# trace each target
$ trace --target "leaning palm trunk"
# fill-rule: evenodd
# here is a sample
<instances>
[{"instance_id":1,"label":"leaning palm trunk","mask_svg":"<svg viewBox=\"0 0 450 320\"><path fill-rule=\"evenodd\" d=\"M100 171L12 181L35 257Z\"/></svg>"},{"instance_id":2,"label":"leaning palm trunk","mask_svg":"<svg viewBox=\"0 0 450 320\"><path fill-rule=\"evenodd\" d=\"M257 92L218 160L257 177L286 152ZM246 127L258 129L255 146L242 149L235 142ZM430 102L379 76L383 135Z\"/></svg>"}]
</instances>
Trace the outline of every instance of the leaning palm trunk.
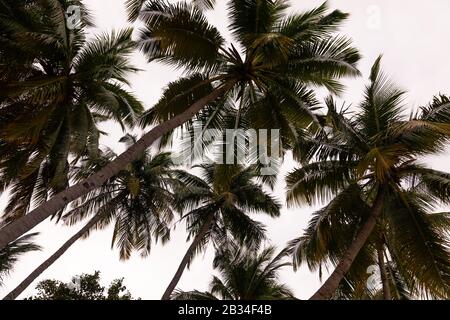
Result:
<instances>
[{"instance_id":1,"label":"leaning palm trunk","mask_svg":"<svg viewBox=\"0 0 450 320\"><path fill-rule=\"evenodd\" d=\"M157 126L144 135L141 139L101 170L89 177L79 182L54 196L48 201L44 203L16 221L8 225L0 230L0 249L4 248L7 244L24 234L49 217L65 207L69 203L78 198L99 187L106 181L117 174L131 162L137 158L160 137L190 120L196 114L207 105L223 95L231 89L236 82L235 80L229 80L208 95L200 99L183 112L169 120Z\"/></svg>"},{"instance_id":2,"label":"leaning palm trunk","mask_svg":"<svg viewBox=\"0 0 450 320\"><path fill-rule=\"evenodd\" d=\"M181 278L182 275L185 269L192 257L196 249L202 240L203 240L207 233L209 231L214 220L214 216L212 214L204 224L197 235L196 235L194 239L183 258L175 274L170 283L166 289L161 299L164 300L169 300L173 292Z\"/></svg>"},{"instance_id":3,"label":"leaning palm trunk","mask_svg":"<svg viewBox=\"0 0 450 320\"><path fill-rule=\"evenodd\" d=\"M385 261L384 256L384 247L383 242L380 241L378 245L377 251L379 268L380 268L380 273L382 284L383 296L384 300L391 300L391 295L389 281L387 273Z\"/></svg>"},{"instance_id":4,"label":"leaning palm trunk","mask_svg":"<svg viewBox=\"0 0 450 320\"><path fill-rule=\"evenodd\" d=\"M343 256L333 272L321 287L309 300L324 300L331 299L332 296L337 289L340 283L345 276L361 249L363 247L376 225L378 216L381 214L386 191L386 187L381 187L374 202L369 216L357 235Z\"/></svg>"},{"instance_id":5,"label":"leaning palm trunk","mask_svg":"<svg viewBox=\"0 0 450 320\"><path fill-rule=\"evenodd\" d=\"M2 300L15 300L33 281L54 263L79 239L87 232L100 220L102 216L101 214L97 214L81 229L66 242L52 255L40 265L26 278L13 290L7 295Z\"/></svg>"}]
</instances>

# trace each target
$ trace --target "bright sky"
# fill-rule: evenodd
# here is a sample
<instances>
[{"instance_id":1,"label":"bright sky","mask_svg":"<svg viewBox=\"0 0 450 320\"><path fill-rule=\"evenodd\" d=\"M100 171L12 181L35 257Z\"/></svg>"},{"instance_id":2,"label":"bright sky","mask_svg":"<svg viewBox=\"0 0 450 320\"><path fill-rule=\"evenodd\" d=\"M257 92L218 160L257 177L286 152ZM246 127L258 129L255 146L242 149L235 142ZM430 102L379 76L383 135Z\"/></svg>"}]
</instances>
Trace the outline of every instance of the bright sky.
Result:
<instances>
[{"instance_id":1,"label":"bright sky","mask_svg":"<svg viewBox=\"0 0 450 320\"><path fill-rule=\"evenodd\" d=\"M438 93L450 93L450 64L447 60L450 55L450 43L448 39L450 2L446 0L423 1L419 0L400 1L384 0L329 0L330 8L338 8L351 14L341 32L352 38L364 57L359 66L365 77L347 81L347 90L342 99L355 104L361 100L363 88L371 66L378 55L383 52L383 67L401 87L408 91L407 106L411 110L430 101ZM110 250L111 230L93 233L89 239L77 243L61 258L36 280L51 278L67 281L76 274L100 271L105 285L113 279L123 277L133 296L145 299L159 299L173 275L189 244L185 242L185 231L181 223L174 232L172 241L164 246L156 245L150 257L143 259L137 255L126 262L120 262L116 251ZM32 231L42 232L37 241L46 249L40 252L28 254L21 259L15 271L0 290L1 297L23 280L30 272L69 238L81 225L74 228L57 226L47 221ZM148 107L158 100L161 91L168 82L177 79L179 72L153 63L148 65L144 58L138 53L133 57L134 63L144 71L131 77L132 88L137 95ZM284 208L280 219L262 219L268 226L270 240L281 249L290 240L300 236L314 208ZM125 0L84 0L95 16L98 28L92 32L102 32L127 26L124 4ZM213 273L211 266L213 254L209 249L205 255L197 257L190 270L185 272L179 284L182 290L206 290ZM307 299L320 285L318 275L304 268L295 273L290 269L284 269L280 279L291 287L298 298ZM226 30L226 0L218 0L219 4L215 11L207 14L220 31ZM437 169L450 171L450 153L443 150L442 155L427 159L427 163ZM117 142L121 135L120 128L108 126L109 136L101 142L119 151L123 151ZM323 0L290 0L293 12L312 8L321 4ZM274 194L284 201L283 184L281 178ZM283 169L282 175L295 165L288 159ZM0 212L4 208L7 198L6 193L0 197ZM32 295L36 282L21 297Z\"/></svg>"}]
</instances>

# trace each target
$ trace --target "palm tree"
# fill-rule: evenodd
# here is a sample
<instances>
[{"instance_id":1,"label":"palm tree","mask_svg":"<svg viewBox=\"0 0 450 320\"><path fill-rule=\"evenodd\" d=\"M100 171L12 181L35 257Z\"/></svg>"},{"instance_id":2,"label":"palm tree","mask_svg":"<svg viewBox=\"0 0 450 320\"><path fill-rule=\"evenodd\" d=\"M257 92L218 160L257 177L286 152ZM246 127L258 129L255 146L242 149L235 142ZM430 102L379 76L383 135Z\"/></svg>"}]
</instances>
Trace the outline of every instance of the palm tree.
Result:
<instances>
[{"instance_id":1,"label":"palm tree","mask_svg":"<svg viewBox=\"0 0 450 320\"><path fill-rule=\"evenodd\" d=\"M355 224L343 223L348 233L339 237L347 237L344 248L339 248L331 259L337 265L334 271L321 288L313 295L311 299L329 299L338 287L369 238L383 213L389 227L385 233L387 241L398 241L397 261L407 262L415 260L406 266L409 273L421 281L425 281L428 290L443 298L449 294L450 269L448 243L427 220L428 208L421 198L409 192L407 186L421 189L432 198L443 203L450 203L450 174L430 169L418 163L419 157L440 152L448 141L450 130L450 100L445 96L438 97L428 106L407 118L401 104L405 92L396 88L380 70L380 56L373 66L370 77L371 83L367 86L364 99L355 115L347 118L347 111L337 112L333 99L327 100L329 127L312 137L299 140L298 155L303 161L303 166L289 174L287 178L289 204L321 202L336 197L330 205L332 209L323 219L345 219L338 213L348 210L358 217L358 231L355 236ZM341 205L341 198L353 199ZM394 247L388 249L393 255ZM391 205L396 207L390 210Z\"/></svg>"},{"instance_id":2,"label":"palm tree","mask_svg":"<svg viewBox=\"0 0 450 320\"><path fill-rule=\"evenodd\" d=\"M138 70L130 64L129 57L135 47L131 39L132 29L99 36L91 40L86 39L86 27L91 26L90 16L80 1L55 0L35 1L18 1L6 0L0 3L0 26L1 32L0 64L1 68L0 89L0 192L7 188L11 189L11 196L3 217L8 223L25 215L33 205L39 205L69 186L68 176L70 161L88 154L92 157L97 155L99 137L102 133L97 127L104 120L112 120L123 126L133 126L143 109L141 103L123 87L128 84L125 76ZM69 5L78 5L81 9L82 22L76 29L69 29L66 23L65 13Z\"/></svg>"},{"instance_id":3,"label":"palm tree","mask_svg":"<svg viewBox=\"0 0 450 320\"><path fill-rule=\"evenodd\" d=\"M178 177L184 186L176 190L176 207L186 221L189 234L189 238L193 238L192 242L182 260L174 276L163 295L162 300L169 299L184 271L196 254L202 251L211 242L219 248L230 235L239 242L251 247L256 246L265 238L265 229L262 224L251 219L248 214L249 212L264 213L276 218L280 213L280 205L268 194L264 191L260 183L254 181L259 178L252 167L245 168L234 165L202 165L198 167L202 171L203 179L187 173L180 173Z\"/></svg>"},{"instance_id":4,"label":"palm tree","mask_svg":"<svg viewBox=\"0 0 450 320\"><path fill-rule=\"evenodd\" d=\"M282 251L276 256L274 247L269 247L259 252L258 250L245 248L236 243L230 243L223 247L218 251L214 260L214 268L220 272L221 278L214 276L211 282L209 292L192 291L188 292L178 291L171 298L175 300L272 300L295 299L293 294L284 284L280 284L278 278L278 273L281 268L292 265L290 263L281 261L286 257L286 251Z\"/></svg>"},{"instance_id":5,"label":"palm tree","mask_svg":"<svg viewBox=\"0 0 450 320\"><path fill-rule=\"evenodd\" d=\"M102 229L114 223L114 230L112 240L112 247L115 246L119 249L120 259L125 260L129 258L133 250L139 250L142 256L147 256L150 252L153 239L157 240L168 241L170 237L170 223L174 216L170 205L174 200L170 189L176 182L172 177L174 169L170 154L164 153L152 156L147 151L138 159L132 162L127 168L111 179L99 189L74 203L74 208L65 214L64 218L67 224L74 224L90 215L94 215L88 222L53 254L39 266L3 299L10 300L15 299L41 274L62 256L78 239L89 236L90 231L97 229ZM84 166L72 168L75 179L79 179L108 164L115 156L111 151L103 152L102 158L86 159ZM128 135L120 139L129 145L136 141L135 137Z\"/></svg>"},{"instance_id":6,"label":"palm tree","mask_svg":"<svg viewBox=\"0 0 450 320\"><path fill-rule=\"evenodd\" d=\"M158 61L182 68L188 75L178 82L180 90L168 99L162 108L153 108L147 115L146 122L156 125L135 144L100 171L63 191L30 212L26 217L2 230L0 234L0 247L4 246L72 201L97 188L125 167L158 139L178 127L190 121L192 117L209 105L230 95L250 98L237 103L247 110L251 105L252 114L267 116L259 122L278 117L275 129L283 125L283 135L296 138L298 123L304 125L305 119L314 120L309 103L311 93L307 88L311 85L325 87L335 93L343 89L338 80L345 76L355 76L359 74L356 65L360 57L347 38L332 36L347 15L337 10L327 14L326 4L305 13L285 15L288 6L284 1L258 0L244 1L230 0L228 8L230 21L229 29L237 43L227 45L217 29L209 23L203 13L195 6L183 2L172 4L161 1L148 1L139 14L145 26L140 35L139 46L151 61ZM288 120L295 110L299 115L293 120ZM281 102L273 107L269 101ZM137 11L141 8L138 0Z\"/></svg>"},{"instance_id":7,"label":"palm tree","mask_svg":"<svg viewBox=\"0 0 450 320\"><path fill-rule=\"evenodd\" d=\"M387 274L387 280L382 280L383 276L375 269L375 265L373 265L367 270L368 276L359 282L351 283L345 278L331 298L337 300L409 300L419 298L421 295L414 295L411 291L411 284L406 282L405 278L404 278L391 260L385 266ZM386 290L386 286L388 286L388 290ZM386 295L387 291L390 295Z\"/></svg>"},{"instance_id":8,"label":"palm tree","mask_svg":"<svg viewBox=\"0 0 450 320\"><path fill-rule=\"evenodd\" d=\"M24 236L20 238L1 250L0 251L0 286L2 286L4 279L12 270L14 266L17 262L20 256L28 252L42 249L40 247L32 242L32 240L38 233L33 233Z\"/></svg>"},{"instance_id":9,"label":"palm tree","mask_svg":"<svg viewBox=\"0 0 450 320\"><path fill-rule=\"evenodd\" d=\"M435 284L437 273L431 278L421 271L433 265L444 275L450 270L448 261L441 261L442 256L432 256L426 251L428 247L434 248L433 254L443 254L444 258L449 256L449 251L438 252L448 244L447 236L450 225L449 213L428 213L438 204L435 198L413 189L404 191L404 196L410 199L421 218L421 231L427 235L426 244L416 244L425 240L421 237L405 239L410 229L414 229L408 213L396 197L387 197L377 225L357 255L345 277L333 295L333 299L403 299L415 297L424 297L443 298L442 291L448 290L450 284L444 276L438 285ZM300 238L293 240L290 245L294 258L294 268L305 262L312 271L320 271L330 263L337 265L365 221L371 206L366 203L367 195L359 185L353 184L339 194L325 207L314 213L308 227ZM405 215L406 219L397 217L399 213ZM374 266L378 266L378 272L374 272Z\"/></svg>"}]
</instances>

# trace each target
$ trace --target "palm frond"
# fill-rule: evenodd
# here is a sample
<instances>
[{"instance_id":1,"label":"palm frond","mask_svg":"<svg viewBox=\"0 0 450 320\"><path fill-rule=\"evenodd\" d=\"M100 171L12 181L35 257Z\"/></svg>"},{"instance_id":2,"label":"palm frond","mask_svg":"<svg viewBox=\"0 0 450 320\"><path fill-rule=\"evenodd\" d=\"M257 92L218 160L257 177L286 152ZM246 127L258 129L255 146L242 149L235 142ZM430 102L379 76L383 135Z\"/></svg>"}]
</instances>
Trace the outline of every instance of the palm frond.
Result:
<instances>
[{"instance_id":1,"label":"palm frond","mask_svg":"<svg viewBox=\"0 0 450 320\"><path fill-rule=\"evenodd\" d=\"M22 237L11 243L0 251L0 287L2 286L5 278L13 271L14 267L22 255L28 252L39 250L41 250L40 246L32 242L33 238L37 236L37 233L32 233Z\"/></svg>"},{"instance_id":2,"label":"palm frond","mask_svg":"<svg viewBox=\"0 0 450 320\"><path fill-rule=\"evenodd\" d=\"M195 6L182 2L176 4L172 4L162 1L148 1L141 13L145 26L141 31L139 37L138 44L140 48L146 55L150 61L158 61L178 67L186 68L190 70L195 69L205 69L213 70L217 68L219 53L219 49L223 46L224 40L217 29L209 23L203 13Z\"/></svg>"}]
</instances>

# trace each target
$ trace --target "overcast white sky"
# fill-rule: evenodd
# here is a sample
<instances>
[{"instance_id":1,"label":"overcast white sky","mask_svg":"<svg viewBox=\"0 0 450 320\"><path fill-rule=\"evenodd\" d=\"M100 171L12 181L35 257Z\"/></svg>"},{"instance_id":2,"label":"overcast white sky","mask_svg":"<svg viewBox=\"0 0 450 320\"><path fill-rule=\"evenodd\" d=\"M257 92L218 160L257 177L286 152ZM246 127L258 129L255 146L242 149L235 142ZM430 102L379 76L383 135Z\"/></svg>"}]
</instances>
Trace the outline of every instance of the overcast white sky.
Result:
<instances>
[{"instance_id":1,"label":"overcast white sky","mask_svg":"<svg viewBox=\"0 0 450 320\"><path fill-rule=\"evenodd\" d=\"M408 90L407 105L411 110L430 101L434 94L450 92L450 43L449 39L450 21L447 16L450 11L450 0L400 0L396 1L388 0L329 0L330 8L338 8L351 14L341 32L352 38L364 57L359 66L365 77L346 81L347 90L342 99L355 104L360 101L363 88L371 66L378 55L383 52L383 67L402 88ZM163 247L157 245L148 259L142 259L137 255L127 262L120 262L116 251L110 250L111 230L93 233L89 239L77 243L58 261L36 280L51 278L67 281L76 274L101 271L104 285L116 278L124 277L126 285L134 296L146 299L159 299L174 273L188 245L185 241L185 230L180 224L173 234L171 242ZM22 258L15 271L0 290L0 297L12 289L39 264L52 253L80 227L70 228L57 226L47 221L35 229L41 233L38 241L46 250L26 255ZM157 101L165 84L176 79L179 73L169 68L154 64L148 64L138 52L133 58L137 66L145 71L131 77L133 90L148 107ZM308 221L313 208L284 208L281 218L275 220L263 219L268 226L270 240L281 249L289 240L300 236ZM121 28L127 25L123 0L84 0L95 16L98 28L92 32L99 32ZM212 276L212 253L210 249L204 256L198 256L189 271L185 272L179 285L182 290L194 289L205 290ZM299 299L307 298L321 285L317 275L303 268L296 273L286 268L281 275L282 280L292 288ZM219 4L215 11L207 14L220 30L226 30L226 0L218 0ZM450 156L447 150L440 155L426 161L436 169L450 171ZM322 4L323 0L291 0L292 11L306 10ZM108 126L109 136L102 142L121 152L117 141L122 134L119 129ZM284 202L283 190L284 186L281 180L274 193ZM4 209L8 194L0 196L0 211ZM288 159L283 169L283 174L294 165ZM35 282L21 297L28 296L33 293Z\"/></svg>"}]
</instances>

